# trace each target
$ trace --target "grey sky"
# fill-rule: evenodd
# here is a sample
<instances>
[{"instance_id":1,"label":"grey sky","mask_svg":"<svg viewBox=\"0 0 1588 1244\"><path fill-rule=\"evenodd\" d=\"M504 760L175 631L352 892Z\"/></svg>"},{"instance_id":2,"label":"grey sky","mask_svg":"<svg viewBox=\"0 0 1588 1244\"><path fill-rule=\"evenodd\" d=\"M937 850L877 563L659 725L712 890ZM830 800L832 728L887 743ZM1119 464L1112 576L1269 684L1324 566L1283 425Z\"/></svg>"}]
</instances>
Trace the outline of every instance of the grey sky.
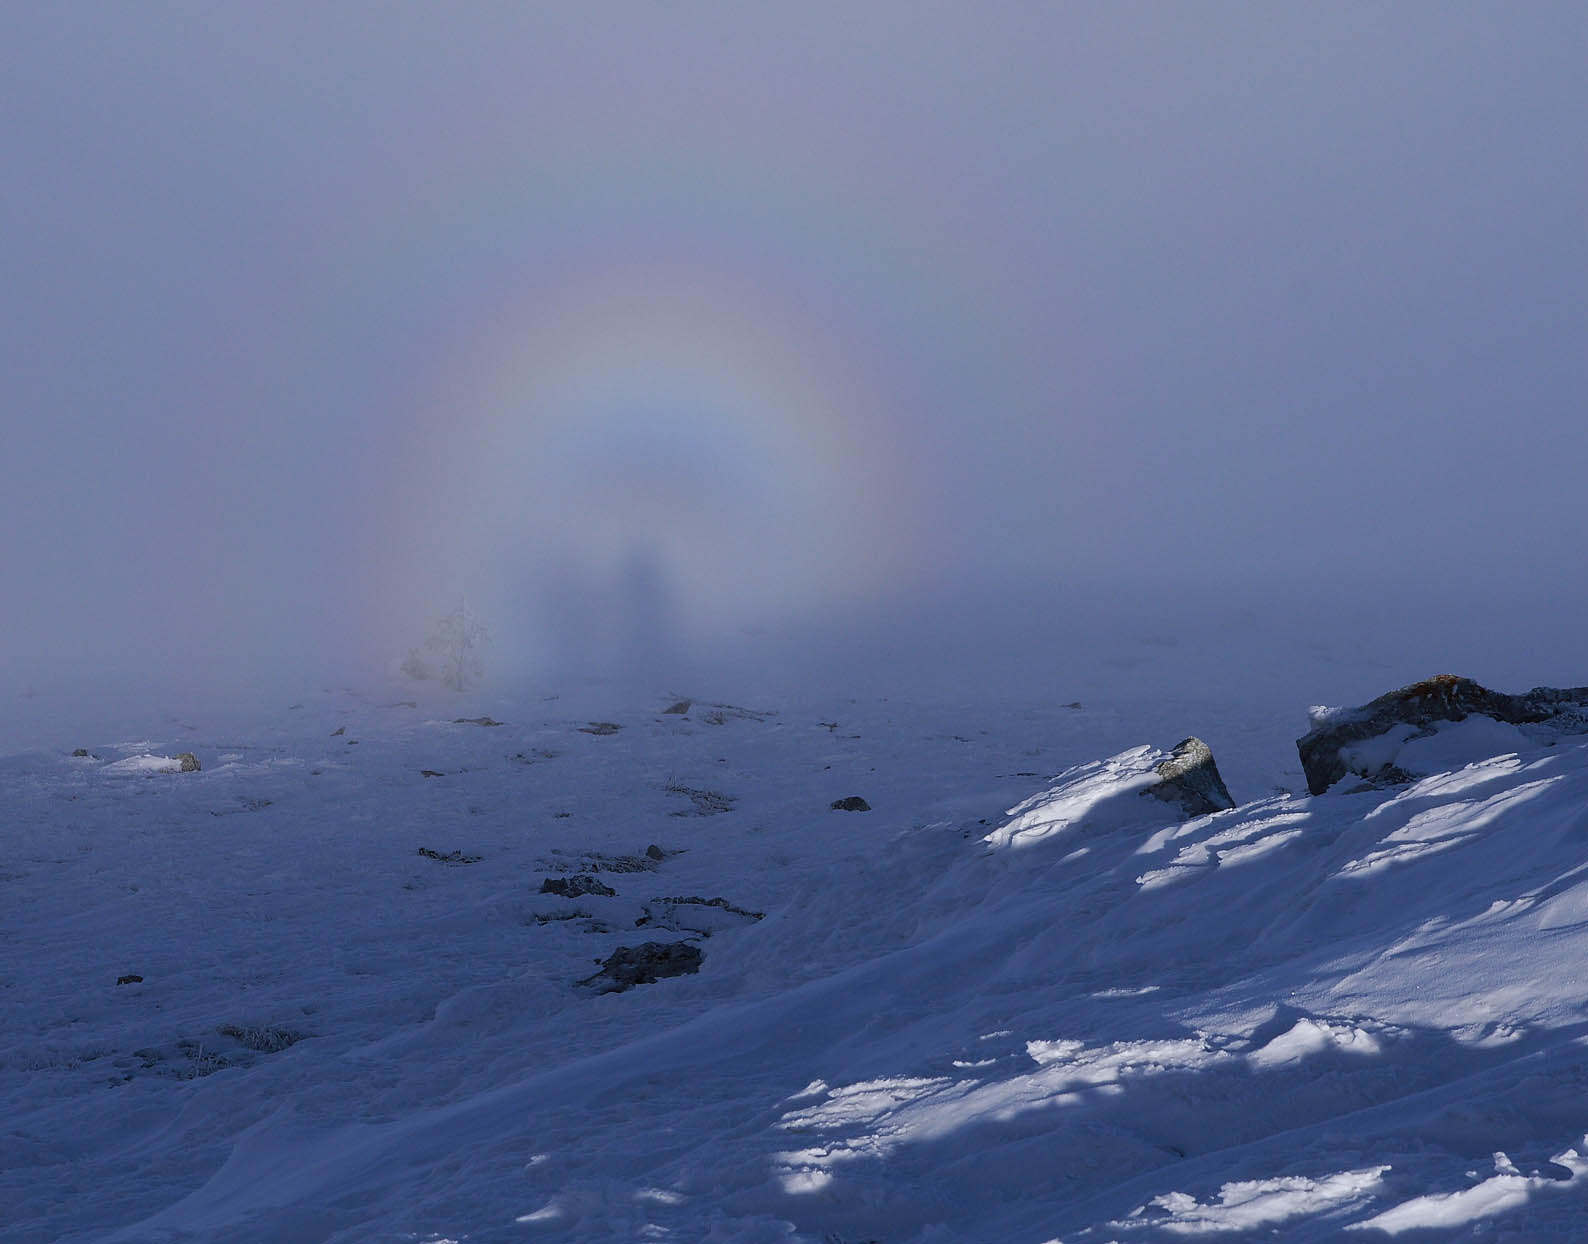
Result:
<instances>
[{"instance_id":1,"label":"grey sky","mask_svg":"<svg viewBox=\"0 0 1588 1244\"><path fill-rule=\"evenodd\" d=\"M1044 645L1041 623L990 623L1004 592L1033 614L1083 597L1132 611L1191 582L1259 627L1342 604L1405 636L1438 629L1434 607L1476 598L1496 620L1492 643L1530 643L1492 600L1520 586L1556 616L1581 607L1588 272L1588 17L1580 4L1058 5L83 5L7 5L0 21L6 187L0 206L6 441L0 460L5 687L142 679L175 663L201 680L257 682L340 661L388 662L465 593L525 665L556 658L577 635L598 655L636 645L634 611L654 613L668 643L709 647L717 633L889 617L930 633L934 600L961 631Z\"/></svg>"}]
</instances>

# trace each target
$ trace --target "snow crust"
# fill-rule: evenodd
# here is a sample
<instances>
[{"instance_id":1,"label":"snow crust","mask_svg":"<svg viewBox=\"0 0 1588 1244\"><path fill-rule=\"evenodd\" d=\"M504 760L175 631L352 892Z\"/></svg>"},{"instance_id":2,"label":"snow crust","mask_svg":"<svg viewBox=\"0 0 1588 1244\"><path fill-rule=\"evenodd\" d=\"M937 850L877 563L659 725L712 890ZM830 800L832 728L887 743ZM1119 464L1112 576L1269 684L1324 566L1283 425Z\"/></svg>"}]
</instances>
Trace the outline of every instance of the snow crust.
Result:
<instances>
[{"instance_id":1,"label":"snow crust","mask_svg":"<svg viewBox=\"0 0 1588 1244\"><path fill-rule=\"evenodd\" d=\"M1438 734L1440 770L1406 788L1305 797L1297 764L1269 745L1294 705L1087 706L790 700L662 715L674 694L605 686L545 699L414 702L335 691L255 721L149 724L149 737L0 758L0 1108L0 1239L8 1241L594 1241L999 1242L1393 1238L1588 1239L1588 986L1588 749L1473 729ZM1210 741L1241 807L1181 823L1170 805L1140 797L1164 744L1193 731ZM618 945L687 939L705 952L701 972L599 997L575 985ZM541 894L543 878L593 874L617 894ZM186 774L166 754L192 750L205 768ZM858 793L872 812L830 810Z\"/></svg>"}]
</instances>

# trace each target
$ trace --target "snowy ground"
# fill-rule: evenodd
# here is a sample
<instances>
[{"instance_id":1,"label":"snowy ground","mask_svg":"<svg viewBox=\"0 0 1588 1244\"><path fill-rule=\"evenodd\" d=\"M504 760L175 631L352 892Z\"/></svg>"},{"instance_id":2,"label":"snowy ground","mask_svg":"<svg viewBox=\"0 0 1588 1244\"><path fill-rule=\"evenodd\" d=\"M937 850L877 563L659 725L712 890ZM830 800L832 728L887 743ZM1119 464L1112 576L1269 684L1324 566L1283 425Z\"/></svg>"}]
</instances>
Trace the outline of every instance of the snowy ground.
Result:
<instances>
[{"instance_id":1,"label":"snowy ground","mask_svg":"<svg viewBox=\"0 0 1588 1244\"><path fill-rule=\"evenodd\" d=\"M0 760L0 1238L9 1241L955 1241L1588 1239L1588 748L1571 744L1482 760L1396 791L1306 797L1292 741L1306 727L1305 703L1050 697L1024 705L807 696L661 711L689 687L620 692L609 687L515 700L326 691L242 724L159 718L135 736L57 740ZM1130 748L1171 746L1189 732L1208 739L1240 808L1188 822L1129 791ZM614 994L577 987L615 947L678 939L704 950L702 971ZM584 872L617 891L571 899L539 893L543 879ZM202 772L170 772L181 752L198 755ZM870 812L830 810L855 794Z\"/></svg>"}]
</instances>

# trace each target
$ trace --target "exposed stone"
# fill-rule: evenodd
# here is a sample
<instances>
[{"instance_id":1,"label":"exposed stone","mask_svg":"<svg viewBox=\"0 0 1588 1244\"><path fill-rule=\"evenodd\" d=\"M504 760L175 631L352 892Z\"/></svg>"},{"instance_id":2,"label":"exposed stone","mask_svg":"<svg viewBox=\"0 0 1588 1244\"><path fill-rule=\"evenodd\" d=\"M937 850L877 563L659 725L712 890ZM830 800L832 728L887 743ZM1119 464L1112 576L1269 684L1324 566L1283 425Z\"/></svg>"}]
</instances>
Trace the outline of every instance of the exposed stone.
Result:
<instances>
[{"instance_id":1,"label":"exposed stone","mask_svg":"<svg viewBox=\"0 0 1588 1244\"><path fill-rule=\"evenodd\" d=\"M87 749L79 747L75 749L71 754L74 758L95 758Z\"/></svg>"},{"instance_id":2,"label":"exposed stone","mask_svg":"<svg viewBox=\"0 0 1588 1244\"><path fill-rule=\"evenodd\" d=\"M862 812L871 810L869 803L863 798L859 796L849 796L832 802L830 806L831 810L854 811Z\"/></svg>"},{"instance_id":3,"label":"exposed stone","mask_svg":"<svg viewBox=\"0 0 1588 1244\"><path fill-rule=\"evenodd\" d=\"M429 769L421 769L421 775L426 778L432 778L445 776L445 772Z\"/></svg>"},{"instance_id":4,"label":"exposed stone","mask_svg":"<svg viewBox=\"0 0 1588 1244\"><path fill-rule=\"evenodd\" d=\"M195 755L189 751L180 754L175 758L180 764L180 772L195 772L201 770L201 764Z\"/></svg>"},{"instance_id":5,"label":"exposed stone","mask_svg":"<svg viewBox=\"0 0 1588 1244\"><path fill-rule=\"evenodd\" d=\"M692 700L688 699L683 699L677 701L662 711L664 715L683 715L688 713L692 705Z\"/></svg>"},{"instance_id":6,"label":"exposed stone","mask_svg":"<svg viewBox=\"0 0 1588 1244\"><path fill-rule=\"evenodd\" d=\"M329 737L338 737L346 734L346 726L343 725L332 731Z\"/></svg>"},{"instance_id":7,"label":"exposed stone","mask_svg":"<svg viewBox=\"0 0 1588 1244\"><path fill-rule=\"evenodd\" d=\"M135 974L126 974L118 977L116 982L117 986L121 986L131 984L142 983L144 979L141 975Z\"/></svg>"},{"instance_id":8,"label":"exposed stone","mask_svg":"<svg viewBox=\"0 0 1588 1244\"><path fill-rule=\"evenodd\" d=\"M605 896L616 896L616 890L589 874L578 874L568 877L548 877L544 879L539 893L551 894L567 898L575 898L588 895Z\"/></svg>"},{"instance_id":9,"label":"exposed stone","mask_svg":"<svg viewBox=\"0 0 1588 1244\"><path fill-rule=\"evenodd\" d=\"M685 853L683 848L665 849L651 843L641 854L610 854L593 851L568 852L555 847L537 862L540 867L564 873L623 873L628 874L654 871L666 859Z\"/></svg>"},{"instance_id":10,"label":"exposed stone","mask_svg":"<svg viewBox=\"0 0 1588 1244\"><path fill-rule=\"evenodd\" d=\"M578 728L580 732L598 736L606 736L614 734L620 731L622 727L617 723L601 721L592 721L586 726Z\"/></svg>"},{"instance_id":11,"label":"exposed stone","mask_svg":"<svg viewBox=\"0 0 1588 1244\"><path fill-rule=\"evenodd\" d=\"M1356 709L1313 710L1313 728L1296 743L1311 794L1318 795L1351 772L1379 786L1407 781L1419 776L1363 748L1360 755L1352 755L1353 746L1384 737L1398 727L1410 727L1399 744L1433 735L1439 723L1459 723L1470 717L1481 717L1523 728L1525 733L1543 743L1555 737L1588 733L1588 688L1537 688L1520 695L1492 691L1463 676L1440 675L1393 690Z\"/></svg>"},{"instance_id":12,"label":"exposed stone","mask_svg":"<svg viewBox=\"0 0 1588 1244\"><path fill-rule=\"evenodd\" d=\"M670 977L698 973L704 955L698 947L682 942L666 943L648 942L636 947L620 947L603 962L599 972L577 983L601 994L617 992Z\"/></svg>"},{"instance_id":13,"label":"exposed stone","mask_svg":"<svg viewBox=\"0 0 1588 1244\"><path fill-rule=\"evenodd\" d=\"M459 718L453 720L453 724L471 724L484 727L498 727L504 724L487 716L474 718Z\"/></svg>"},{"instance_id":14,"label":"exposed stone","mask_svg":"<svg viewBox=\"0 0 1588 1244\"><path fill-rule=\"evenodd\" d=\"M1160 781L1145 792L1177 807L1189 818L1234 808L1235 804L1219 773L1211 750L1205 742L1193 736L1178 743L1170 756L1154 767Z\"/></svg>"},{"instance_id":15,"label":"exposed stone","mask_svg":"<svg viewBox=\"0 0 1588 1244\"><path fill-rule=\"evenodd\" d=\"M465 865L478 862L484 857L477 855L464 854L461 850L454 850L444 853L421 845L416 852L420 856L450 865Z\"/></svg>"}]
</instances>

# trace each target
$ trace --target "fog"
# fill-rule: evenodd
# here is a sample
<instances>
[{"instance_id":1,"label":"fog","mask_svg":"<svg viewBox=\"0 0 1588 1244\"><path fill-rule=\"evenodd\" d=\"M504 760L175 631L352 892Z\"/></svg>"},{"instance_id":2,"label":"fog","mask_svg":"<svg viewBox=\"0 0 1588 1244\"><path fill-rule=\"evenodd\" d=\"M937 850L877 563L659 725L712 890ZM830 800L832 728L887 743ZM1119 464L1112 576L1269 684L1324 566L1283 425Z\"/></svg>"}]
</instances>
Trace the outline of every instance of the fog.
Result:
<instances>
[{"instance_id":1,"label":"fog","mask_svg":"<svg viewBox=\"0 0 1588 1244\"><path fill-rule=\"evenodd\" d=\"M1057 668L1099 682L1137 645L1176 645L1210 678L1253 665L1351 671L1315 694L1364 692L1447 668L1495 679L1588 683L1581 645L1588 370L1585 22L1579 4L1085 5L349 5L10 5L0 22L6 192L0 199L6 433L0 463L3 711L20 720L52 696L104 703L178 685L196 700L390 674L460 600L492 630L486 675L504 680L715 669L1041 690Z\"/></svg>"}]
</instances>

